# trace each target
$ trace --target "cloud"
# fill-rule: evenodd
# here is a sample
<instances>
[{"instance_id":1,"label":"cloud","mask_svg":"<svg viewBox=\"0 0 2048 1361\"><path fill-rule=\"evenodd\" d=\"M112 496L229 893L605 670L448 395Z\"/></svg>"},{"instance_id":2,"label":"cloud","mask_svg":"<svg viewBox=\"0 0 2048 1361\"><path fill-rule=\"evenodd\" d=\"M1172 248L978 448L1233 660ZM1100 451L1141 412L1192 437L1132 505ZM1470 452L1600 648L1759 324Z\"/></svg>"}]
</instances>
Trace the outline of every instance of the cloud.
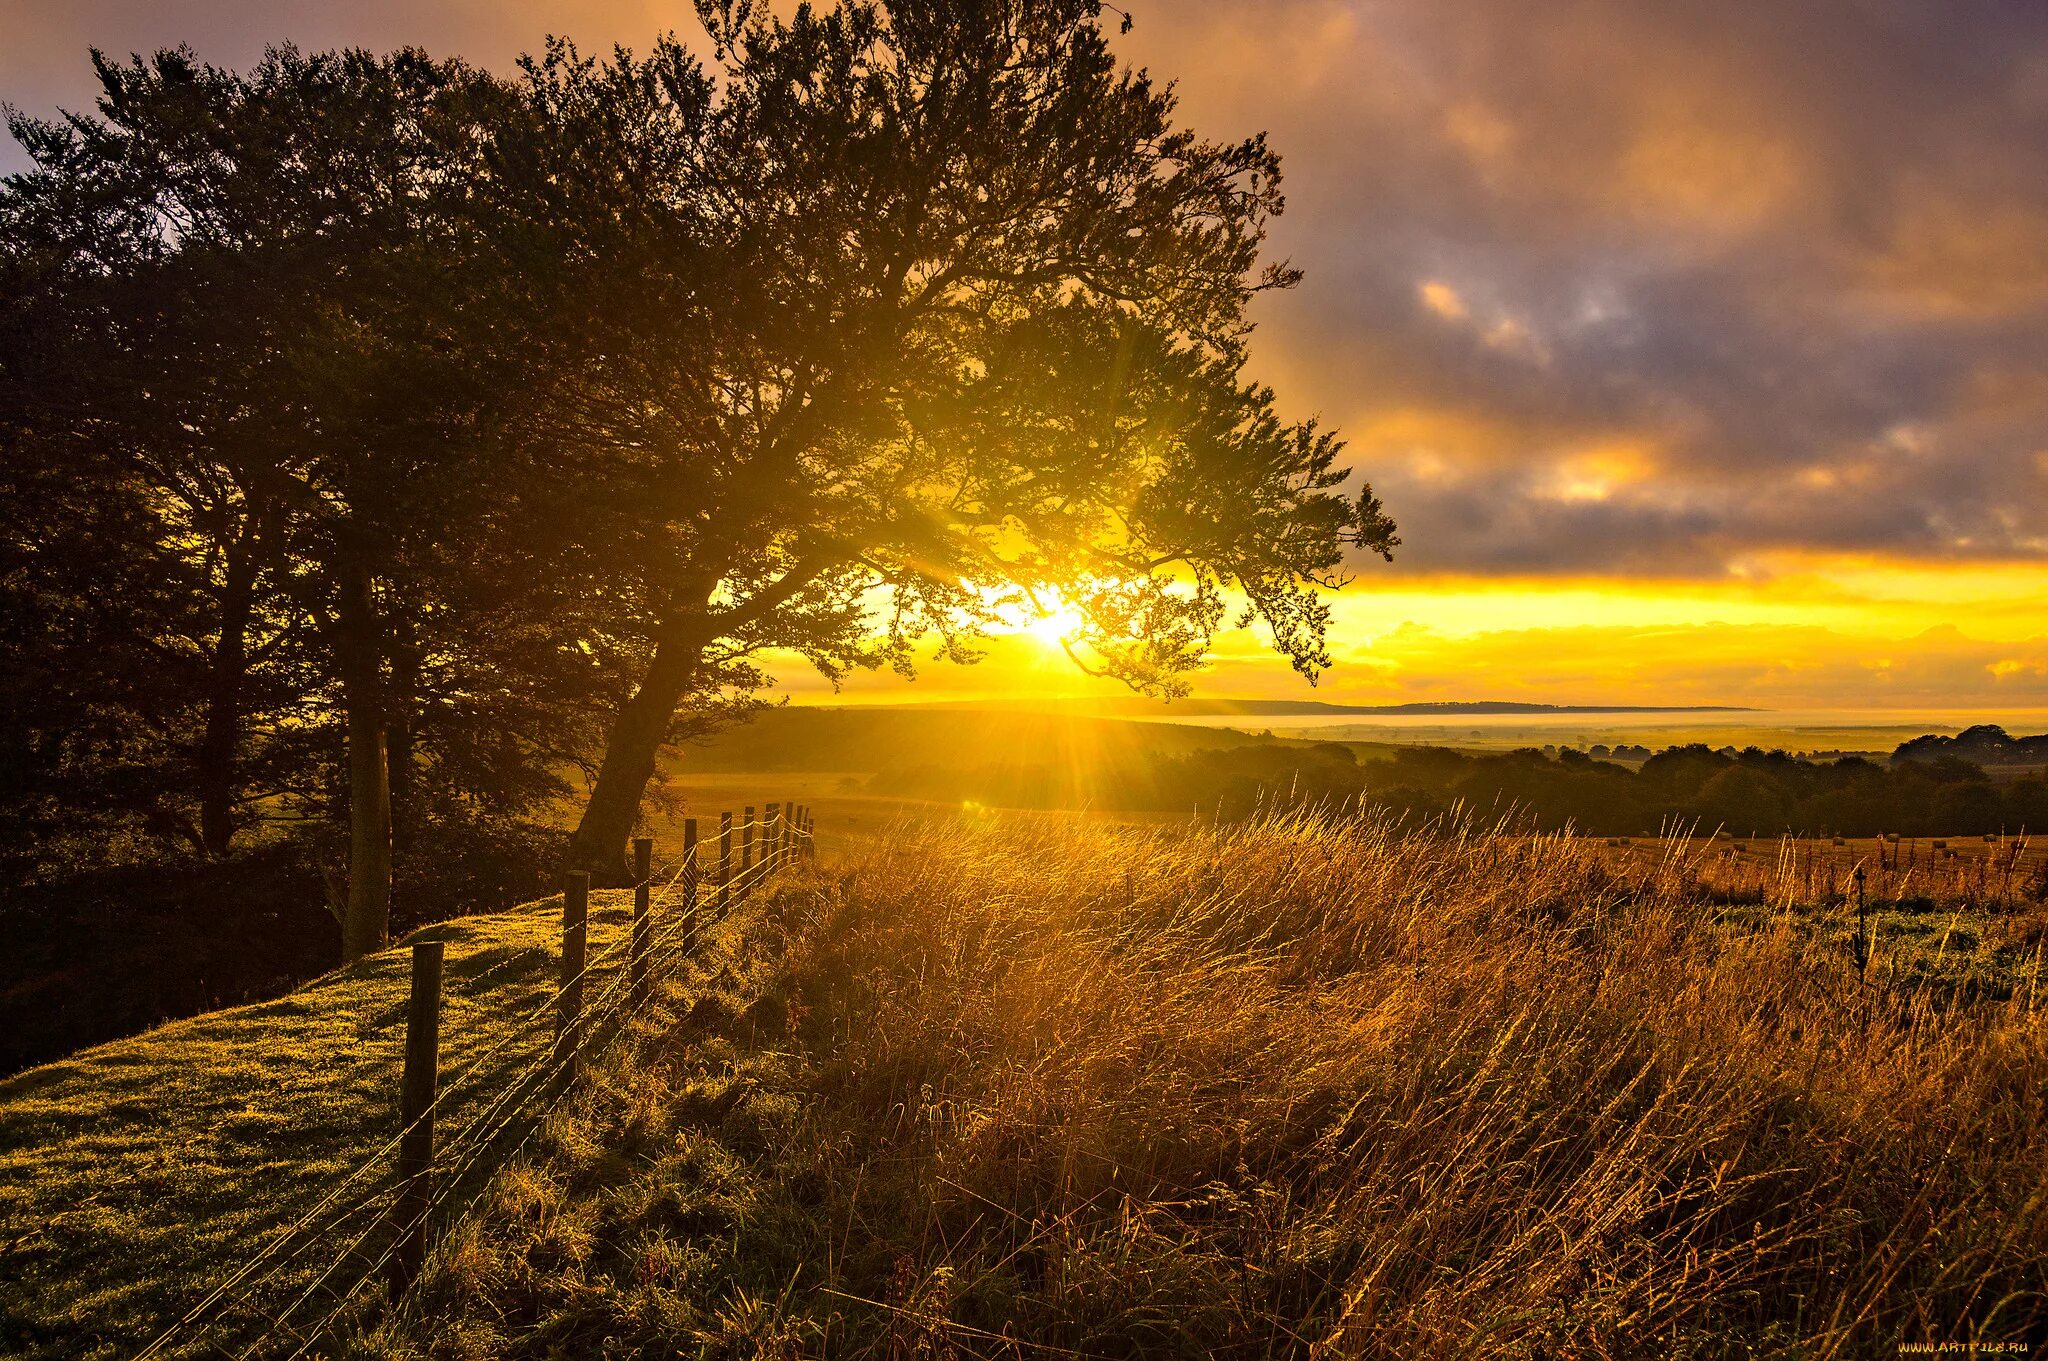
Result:
<instances>
[{"instance_id":1,"label":"cloud","mask_svg":"<svg viewBox=\"0 0 2048 1361\"><path fill-rule=\"evenodd\" d=\"M1426 280L1419 285L1417 290L1418 296L1424 307L1439 317L1453 321L1463 321L1469 318L1469 312L1463 300L1454 288L1440 280Z\"/></svg>"},{"instance_id":2,"label":"cloud","mask_svg":"<svg viewBox=\"0 0 2048 1361\"><path fill-rule=\"evenodd\" d=\"M1274 239L1310 272L1307 288L1266 304L1259 346L1284 395L1352 433L1354 457L1401 521L1408 548L1396 570L1725 575L1754 553L1791 546L1925 558L2044 560L2048 505L2034 460L2048 444L2048 58L2048 8L1982 1L1822 0L1788 6L1616 0L1475 0L1459 5L1278 0L1251 13L1221 0L1138 5L1134 44L1180 86L1189 119L1214 136L1267 127L1288 160L1291 212ZM1654 470L1610 487L1579 475L1584 449L1619 442L1659 451Z\"/></svg>"},{"instance_id":3,"label":"cloud","mask_svg":"<svg viewBox=\"0 0 2048 1361\"><path fill-rule=\"evenodd\" d=\"M1902 639L1847 632L1814 625L1724 624L1708 622L1686 628L1613 625L1501 630L1455 635L1412 624L1340 652L1328 688L1332 696L1471 699L1475 676L1486 676L1487 697L1545 702L1646 702L1681 704L1741 703L1792 710L1836 707L1849 695L1867 707L2030 710L2048 706L2048 637L2003 644L1980 641L1951 628Z\"/></svg>"}]
</instances>

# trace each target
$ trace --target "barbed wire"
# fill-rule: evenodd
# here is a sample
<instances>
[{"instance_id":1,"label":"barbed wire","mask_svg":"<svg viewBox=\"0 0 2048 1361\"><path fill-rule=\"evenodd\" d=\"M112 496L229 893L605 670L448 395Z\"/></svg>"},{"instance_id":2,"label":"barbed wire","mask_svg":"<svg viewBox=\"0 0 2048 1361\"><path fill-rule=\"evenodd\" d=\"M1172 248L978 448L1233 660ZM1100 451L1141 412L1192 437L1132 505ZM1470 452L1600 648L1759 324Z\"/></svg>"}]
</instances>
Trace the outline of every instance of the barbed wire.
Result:
<instances>
[{"instance_id":1,"label":"barbed wire","mask_svg":"<svg viewBox=\"0 0 2048 1361\"><path fill-rule=\"evenodd\" d=\"M442 1221L443 1234L465 1223L492 1182L489 1173L516 1157L574 1086L559 1079L586 1054L603 1053L627 1027L619 1023L642 978L665 977L696 943L716 907L731 915L768 877L812 855L815 837L802 819L780 812L718 828L718 852L706 857L707 839L693 841L629 887L649 890L649 905L577 970L536 1000L437 1089L421 1113L369 1153L305 1212L266 1239L262 1247L140 1351L136 1361L151 1361L198 1329L218 1329L230 1318L246 1318L257 1331L237 1354L214 1344L220 1354L254 1357L274 1342L296 1342L293 1358L305 1354L388 1268L400 1246L469 1188L460 1210ZM428 1170L433 1189L418 1211L400 1224L392 1214L407 1181L396 1176L391 1154L424 1123L480 1095L484 1098L456 1134L436 1149ZM560 1032L507 1076L486 1069L560 1007L570 992L623 954L625 958L571 1023L573 1037L564 1044ZM283 1276L314 1248L352 1232L280 1310L259 1308L254 1297L282 1283ZM465 982L463 995L475 1002L485 983L517 965L531 965L540 947L527 947ZM494 1146L524 1120L526 1132L476 1180ZM323 1293L333 1306L309 1326L295 1326L293 1319ZM765 828L776 835L733 842L739 833ZM680 891L689 910L664 912ZM382 1251L371 1253L382 1232ZM487 1078L496 1091L480 1090Z\"/></svg>"},{"instance_id":2,"label":"barbed wire","mask_svg":"<svg viewBox=\"0 0 2048 1361\"><path fill-rule=\"evenodd\" d=\"M458 1164L438 1173L430 1201L392 1233L381 1254L371 1261L353 1289L342 1296L289 1356L289 1361L305 1354L355 1302L362 1285L382 1277L408 1233L431 1221L434 1214L450 1204L504 1131L523 1120L527 1128L497 1162L501 1167L514 1161L572 1089L569 1084L557 1082L558 1070L587 1052L603 1052L604 1043L579 1043L569 1054L547 1049L506 1090L487 1117L478 1117L444 1153ZM616 973L584 1019L593 1033L621 1011L631 980ZM474 1185L458 1213L443 1217L444 1234L466 1223L492 1184L488 1174ZM699 913L677 916L648 947L650 961L656 948L700 926ZM731 887L751 891L774 867L759 864L733 881ZM530 1087L539 1091L542 1099L530 1104L521 1098Z\"/></svg>"}]
</instances>

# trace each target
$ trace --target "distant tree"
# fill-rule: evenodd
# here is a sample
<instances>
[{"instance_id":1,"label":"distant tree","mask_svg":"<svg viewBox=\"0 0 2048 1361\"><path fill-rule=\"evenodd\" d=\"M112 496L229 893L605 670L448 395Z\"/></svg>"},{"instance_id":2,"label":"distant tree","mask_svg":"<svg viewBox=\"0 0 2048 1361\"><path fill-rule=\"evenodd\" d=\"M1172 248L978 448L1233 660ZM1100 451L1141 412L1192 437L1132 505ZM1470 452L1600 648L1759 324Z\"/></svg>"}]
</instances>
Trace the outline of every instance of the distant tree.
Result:
<instances>
[{"instance_id":1,"label":"distant tree","mask_svg":"<svg viewBox=\"0 0 2048 1361\"><path fill-rule=\"evenodd\" d=\"M1943 787L1929 811L1933 819L1930 831L1976 832L1999 829L2005 807L2000 790L1988 780L1955 782Z\"/></svg>"},{"instance_id":2,"label":"distant tree","mask_svg":"<svg viewBox=\"0 0 2048 1361\"><path fill-rule=\"evenodd\" d=\"M1998 725L1974 725L1951 737L1931 733L1900 744L1891 757L1895 764L1932 761L1948 758L1963 760L1982 767L2032 766L2048 763L2048 736L2014 737Z\"/></svg>"},{"instance_id":3,"label":"distant tree","mask_svg":"<svg viewBox=\"0 0 2048 1361\"><path fill-rule=\"evenodd\" d=\"M2048 782L2037 776L2027 776L2014 781L2004 791L2004 802L2001 812L2001 826L1996 829L1980 829L2035 833L2048 829Z\"/></svg>"},{"instance_id":4,"label":"distant tree","mask_svg":"<svg viewBox=\"0 0 2048 1361\"><path fill-rule=\"evenodd\" d=\"M1645 784L1659 791L1665 801L1674 811L1693 800L1708 781L1731 764L1729 757L1697 743L1682 747L1672 747L1647 757L1639 768L1639 775Z\"/></svg>"},{"instance_id":5,"label":"distant tree","mask_svg":"<svg viewBox=\"0 0 2048 1361\"><path fill-rule=\"evenodd\" d=\"M1777 835L1785 830L1792 810L1792 800L1781 782L1769 773L1745 765L1733 765L1712 776L1701 789L1694 804L1701 831L1724 829L1741 836L1757 834Z\"/></svg>"},{"instance_id":6,"label":"distant tree","mask_svg":"<svg viewBox=\"0 0 2048 1361\"><path fill-rule=\"evenodd\" d=\"M918 638L937 636L943 654L967 661L990 623L1058 593L1088 621L1072 651L1090 669L1160 693L1182 692L1237 591L1283 655L1311 679L1327 664L1324 590L1340 582L1348 549L1390 553L1394 529L1369 490L1341 496L1336 437L1276 415L1272 392L1244 379L1250 297L1297 282L1294 270L1259 262L1266 222L1281 210L1278 161L1261 140L1212 145L1173 125L1174 98L1109 54L1096 0L852 3L779 21L749 4L698 2L719 66L714 81L673 43L643 61L582 62L561 48L533 69L537 96L554 107L621 102L616 139L667 145L672 155L615 153L608 162L657 177L606 181L663 203L612 267L623 288L674 304L639 333L609 336L560 401L593 462L625 463L659 522L620 548L621 573L642 591L621 622L643 631L653 657L614 723L572 854L580 865L615 870L661 746L686 701L759 686L762 653L796 654L835 679L854 666L910 667Z\"/></svg>"}]
</instances>

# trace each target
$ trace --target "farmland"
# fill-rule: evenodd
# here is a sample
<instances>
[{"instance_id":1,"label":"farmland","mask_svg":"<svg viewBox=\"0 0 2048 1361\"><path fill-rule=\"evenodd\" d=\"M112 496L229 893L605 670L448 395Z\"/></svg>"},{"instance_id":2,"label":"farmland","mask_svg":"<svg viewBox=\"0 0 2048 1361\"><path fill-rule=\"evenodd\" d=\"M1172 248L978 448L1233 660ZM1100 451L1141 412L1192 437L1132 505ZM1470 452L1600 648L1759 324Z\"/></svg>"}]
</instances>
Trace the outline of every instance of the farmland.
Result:
<instances>
[{"instance_id":1,"label":"farmland","mask_svg":"<svg viewBox=\"0 0 2048 1361\"><path fill-rule=\"evenodd\" d=\"M2038 902L2010 910L2004 933L1959 950L1985 986L1961 990L1907 966L1860 975L1851 950L1816 924L1826 905L1731 913L1706 846L1616 849L1587 838L1497 836L1454 828L1396 837L1384 821L1298 817L1235 828L1086 826L1063 818L905 822L844 856L827 899L792 906L790 951L744 1008L705 1010L627 1053L496 1191L491 1210L452 1238L422 1293L424 1323L391 1323L361 1344L375 1356L549 1356L599 1345L720 1355L1641 1355L1863 1356L1922 1341L1998 1344L2032 1337L2048 1318L2048 1009L1995 978L2002 954L2037 957L2047 918Z\"/></svg>"},{"instance_id":2,"label":"farmland","mask_svg":"<svg viewBox=\"0 0 2048 1361\"><path fill-rule=\"evenodd\" d=\"M826 795L820 816L847 816L835 853L787 876L679 995L667 990L446 1236L408 1313L357 1312L343 1352L378 1357L544 1357L612 1344L715 1355L1261 1355L1385 1344L1389 1355L1617 1354L1654 1335L1680 1355L1857 1356L1902 1339L2011 1341L2048 1322L2048 999L2039 988L2048 906L2016 887L2043 862L2032 846L1934 848L1850 843L1608 839L1296 814L1230 826L1054 814L907 811ZM47 1227L12 1247L11 1342L31 1355L64 1356L87 1318L100 1356L127 1350L232 1270L236 1243L283 1221L385 1135L395 1051L397 956L387 954L277 1002L213 1015L20 1075L0 1091L13 1209ZM543 985L552 905L435 928L464 959L456 1059ZM1853 868L1864 860L1868 951L1858 955ZM703 807L762 785L692 787ZM595 925L616 935L620 906L608 897Z\"/></svg>"}]
</instances>

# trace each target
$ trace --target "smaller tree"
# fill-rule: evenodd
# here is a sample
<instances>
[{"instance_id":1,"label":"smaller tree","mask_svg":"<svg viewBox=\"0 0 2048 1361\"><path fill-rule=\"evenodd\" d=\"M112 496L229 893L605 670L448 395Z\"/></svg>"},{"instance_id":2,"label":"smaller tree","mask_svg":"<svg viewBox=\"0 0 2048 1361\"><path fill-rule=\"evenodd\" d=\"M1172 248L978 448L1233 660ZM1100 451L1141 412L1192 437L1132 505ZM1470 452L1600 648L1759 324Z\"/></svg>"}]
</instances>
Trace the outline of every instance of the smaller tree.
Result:
<instances>
[{"instance_id":1,"label":"smaller tree","mask_svg":"<svg viewBox=\"0 0 2048 1361\"><path fill-rule=\"evenodd\" d=\"M1764 772L1744 765L1731 765L1711 777L1700 790L1695 806L1702 832L1723 829L1741 837L1759 833L1775 835L1784 831L1792 811L1792 800L1781 782Z\"/></svg>"}]
</instances>

